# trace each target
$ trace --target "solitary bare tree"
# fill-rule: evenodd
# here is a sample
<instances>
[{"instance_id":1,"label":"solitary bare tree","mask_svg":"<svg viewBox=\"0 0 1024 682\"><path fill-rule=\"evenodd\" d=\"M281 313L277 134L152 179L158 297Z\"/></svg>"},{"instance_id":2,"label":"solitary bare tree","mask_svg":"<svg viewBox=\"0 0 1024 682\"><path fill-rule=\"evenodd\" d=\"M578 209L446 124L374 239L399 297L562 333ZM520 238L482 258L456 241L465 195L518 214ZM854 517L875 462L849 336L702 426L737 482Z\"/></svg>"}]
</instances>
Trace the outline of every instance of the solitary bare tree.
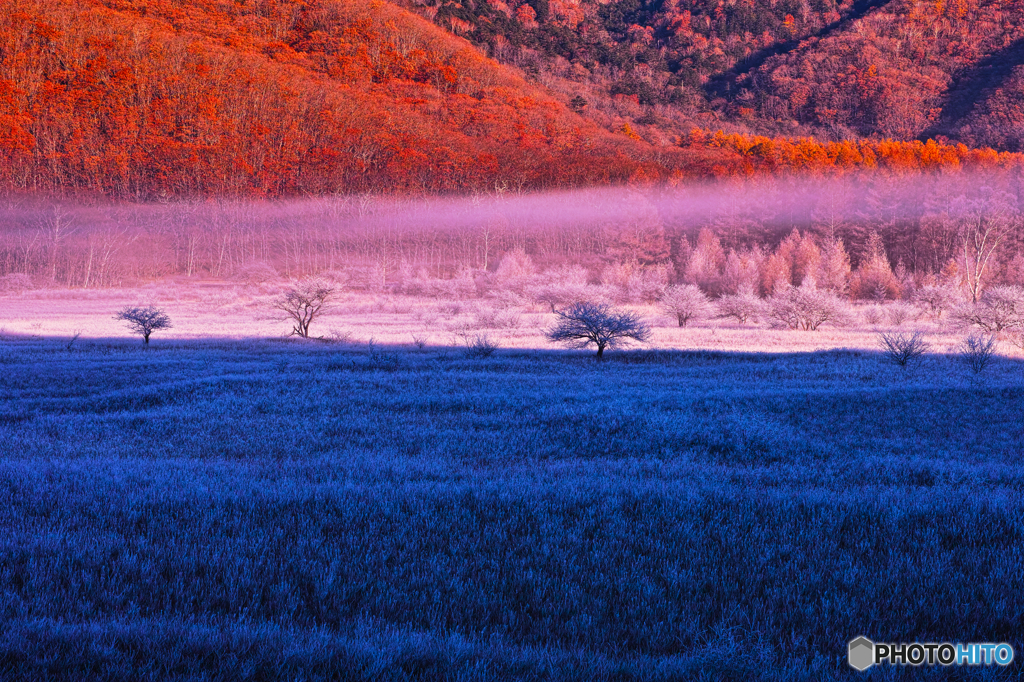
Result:
<instances>
[{"instance_id":1,"label":"solitary bare tree","mask_svg":"<svg viewBox=\"0 0 1024 682\"><path fill-rule=\"evenodd\" d=\"M150 336L153 331L172 327L169 315L152 305L144 307L138 307L126 306L115 315L114 319L126 322L131 330L142 335L144 344L148 345Z\"/></svg>"},{"instance_id":2,"label":"solitary bare tree","mask_svg":"<svg viewBox=\"0 0 1024 682\"><path fill-rule=\"evenodd\" d=\"M612 312L606 304L576 303L565 310L557 312L559 319L555 327L547 332L548 340L564 343L575 348L585 348L592 344L596 346L598 359L603 359L604 349L614 347L630 340L642 342L650 338L650 328L637 314L630 312Z\"/></svg>"},{"instance_id":3,"label":"solitary bare tree","mask_svg":"<svg viewBox=\"0 0 1024 682\"><path fill-rule=\"evenodd\" d=\"M292 333L303 338L309 338L309 327L315 317L319 315L328 301L335 293L335 289L329 284L320 279L310 278L297 283L282 294L273 302L273 307L287 314L294 324Z\"/></svg>"},{"instance_id":4,"label":"solitary bare tree","mask_svg":"<svg viewBox=\"0 0 1024 682\"><path fill-rule=\"evenodd\" d=\"M971 302L977 302L981 295L984 281L996 262L1000 245L1012 235L1019 225L1013 210L1013 198L1007 194L983 188L986 196L973 200L959 200L956 209L959 214L959 229L958 234L961 250L961 257L964 268L963 276Z\"/></svg>"}]
</instances>

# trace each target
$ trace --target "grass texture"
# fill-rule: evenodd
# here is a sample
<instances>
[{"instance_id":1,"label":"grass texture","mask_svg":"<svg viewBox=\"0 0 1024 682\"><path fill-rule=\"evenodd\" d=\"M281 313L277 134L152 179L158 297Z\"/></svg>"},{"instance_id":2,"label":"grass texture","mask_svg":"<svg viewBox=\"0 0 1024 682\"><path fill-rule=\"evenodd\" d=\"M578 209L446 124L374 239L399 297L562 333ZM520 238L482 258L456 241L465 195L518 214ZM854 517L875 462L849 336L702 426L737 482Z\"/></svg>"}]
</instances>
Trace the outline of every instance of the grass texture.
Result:
<instances>
[{"instance_id":1,"label":"grass texture","mask_svg":"<svg viewBox=\"0 0 1024 682\"><path fill-rule=\"evenodd\" d=\"M1024 365L1002 357L977 378L946 357L929 355L913 370L887 364L881 354L859 351L782 354L641 351L611 353L604 363L576 353L500 351L484 359L457 349L365 350L299 342L157 341L148 350L123 342L81 341L70 350L58 341L7 338L0 351L0 680L820 680L864 678L846 665L846 642L861 634L877 641L1008 641L1024 656L1024 496ZM1020 661L1005 669L873 669L871 679L1017 679Z\"/></svg>"}]
</instances>

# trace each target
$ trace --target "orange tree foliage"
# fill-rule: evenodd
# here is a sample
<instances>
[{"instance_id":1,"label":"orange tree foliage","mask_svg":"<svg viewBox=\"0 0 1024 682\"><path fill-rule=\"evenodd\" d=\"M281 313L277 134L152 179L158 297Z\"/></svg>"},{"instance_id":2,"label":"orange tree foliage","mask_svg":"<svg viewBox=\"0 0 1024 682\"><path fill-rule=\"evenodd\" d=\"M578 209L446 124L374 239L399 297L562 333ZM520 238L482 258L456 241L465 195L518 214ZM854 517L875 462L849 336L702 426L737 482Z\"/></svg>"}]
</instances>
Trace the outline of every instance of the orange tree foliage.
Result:
<instances>
[{"instance_id":1,"label":"orange tree foliage","mask_svg":"<svg viewBox=\"0 0 1024 682\"><path fill-rule=\"evenodd\" d=\"M682 144L690 148L714 148L740 154L747 173L764 172L788 172L812 175L819 174L832 175L855 171L867 171L898 175L964 168L998 171L1003 169L1020 168L1024 159L1020 154L995 151L989 148L971 149L962 144L945 144L931 140L925 141L866 140L858 141L824 142L808 138L773 138L705 131L694 129Z\"/></svg>"},{"instance_id":2,"label":"orange tree foliage","mask_svg":"<svg viewBox=\"0 0 1024 682\"><path fill-rule=\"evenodd\" d=\"M437 192L626 182L635 176L662 178L673 172L703 172L705 158L680 151L670 158L639 142L604 132L521 78L425 20L381 0L83 0L0 0L0 143L0 180L8 190L55 192L91 192L123 197L196 196L211 194L270 196L366 191Z\"/></svg>"}]
</instances>

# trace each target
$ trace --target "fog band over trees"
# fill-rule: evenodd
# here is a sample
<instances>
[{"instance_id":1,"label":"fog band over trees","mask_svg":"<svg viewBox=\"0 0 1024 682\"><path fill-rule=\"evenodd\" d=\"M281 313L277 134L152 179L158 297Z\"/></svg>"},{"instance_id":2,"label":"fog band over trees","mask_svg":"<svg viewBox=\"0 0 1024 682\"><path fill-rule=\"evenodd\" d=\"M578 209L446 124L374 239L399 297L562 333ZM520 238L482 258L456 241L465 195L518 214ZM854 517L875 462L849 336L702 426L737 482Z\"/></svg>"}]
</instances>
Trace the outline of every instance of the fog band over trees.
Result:
<instances>
[{"instance_id":1,"label":"fog band over trees","mask_svg":"<svg viewBox=\"0 0 1024 682\"><path fill-rule=\"evenodd\" d=\"M541 290L545 284L566 287L600 284L620 286L638 300L654 300L671 284L695 285L712 298L733 295L769 296L786 287L808 284L856 299L897 300L928 286L956 286L968 300L978 300L987 286L1024 284L1024 243L1020 181L1015 175L951 174L905 178L854 177L827 182L785 178L758 178L676 187L635 187L526 195L503 193L457 198L399 199L365 195L281 202L239 203L218 200L159 204L49 203L7 196L0 210L0 286L7 290L37 287L117 287L162 277L233 279L252 282L332 273L350 288L432 295L472 295L494 284L520 292L532 286L534 298L556 308L560 299Z\"/></svg>"}]
</instances>

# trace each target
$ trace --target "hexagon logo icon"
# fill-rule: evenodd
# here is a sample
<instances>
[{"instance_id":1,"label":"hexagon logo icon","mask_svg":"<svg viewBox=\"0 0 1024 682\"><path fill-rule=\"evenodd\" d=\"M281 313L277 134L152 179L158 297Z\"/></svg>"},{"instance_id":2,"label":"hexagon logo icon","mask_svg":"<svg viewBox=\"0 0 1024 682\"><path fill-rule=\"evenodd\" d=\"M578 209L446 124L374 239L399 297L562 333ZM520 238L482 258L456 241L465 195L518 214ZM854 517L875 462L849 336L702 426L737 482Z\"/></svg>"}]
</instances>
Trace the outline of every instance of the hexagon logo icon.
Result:
<instances>
[{"instance_id":1,"label":"hexagon logo icon","mask_svg":"<svg viewBox=\"0 0 1024 682\"><path fill-rule=\"evenodd\" d=\"M873 665L874 661L874 643L866 638L862 636L849 642L848 649L848 662L850 666L859 671L863 671Z\"/></svg>"}]
</instances>

